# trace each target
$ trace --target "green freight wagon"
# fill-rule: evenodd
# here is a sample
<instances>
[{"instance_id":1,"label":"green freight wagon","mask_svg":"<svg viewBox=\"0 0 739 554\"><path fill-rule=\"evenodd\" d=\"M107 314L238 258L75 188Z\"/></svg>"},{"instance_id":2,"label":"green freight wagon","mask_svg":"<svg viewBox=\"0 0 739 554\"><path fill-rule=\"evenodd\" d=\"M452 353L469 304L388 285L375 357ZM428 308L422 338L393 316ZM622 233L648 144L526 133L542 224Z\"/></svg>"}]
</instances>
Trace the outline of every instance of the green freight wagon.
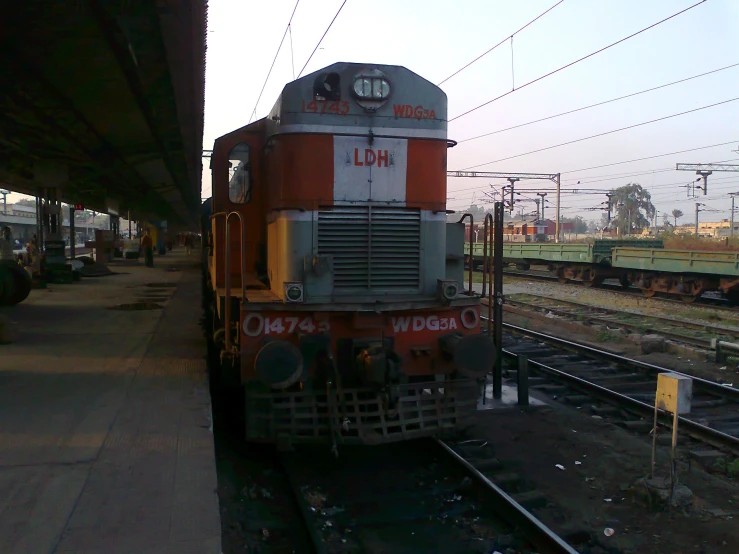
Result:
<instances>
[{"instance_id":1,"label":"green freight wagon","mask_svg":"<svg viewBox=\"0 0 739 554\"><path fill-rule=\"evenodd\" d=\"M692 302L705 291L721 291L730 301L739 302L739 252L729 251L697 251L624 247L618 247L613 249L613 266L624 272L628 280L650 297L658 292L679 295L685 302Z\"/></svg>"},{"instance_id":2,"label":"green freight wagon","mask_svg":"<svg viewBox=\"0 0 739 554\"><path fill-rule=\"evenodd\" d=\"M515 264L518 269L527 269L532 265L544 265L558 277L560 281L577 280L589 286L597 285L607 278L621 278L622 273L613 269L611 261L613 249L617 247L639 245L653 249L663 248L662 240L596 240L591 243L524 243L506 242L503 246L503 260L505 264ZM473 243L472 264L479 265L483 264L483 243ZM469 244L465 243L465 255L469 257ZM625 287L629 284L622 282ZM490 252L490 244L487 251Z\"/></svg>"}]
</instances>

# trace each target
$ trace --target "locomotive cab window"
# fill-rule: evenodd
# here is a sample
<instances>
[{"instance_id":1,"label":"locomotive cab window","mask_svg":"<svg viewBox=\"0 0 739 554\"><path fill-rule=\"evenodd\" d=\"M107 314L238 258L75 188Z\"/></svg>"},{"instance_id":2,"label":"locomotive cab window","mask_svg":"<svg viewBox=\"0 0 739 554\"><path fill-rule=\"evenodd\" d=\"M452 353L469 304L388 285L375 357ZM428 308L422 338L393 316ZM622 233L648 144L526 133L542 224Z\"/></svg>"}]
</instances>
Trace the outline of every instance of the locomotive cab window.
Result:
<instances>
[{"instance_id":1,"label":"locomotive cab window","mask_svg":"<svg viewBox=\"0 0 739 554\"><path fill-rule=\"evenodd\" d=\"M244 143L239 143L233 148L229 154L229 202L236 204L244 204L249 202L251 198L251 180L250 147Z\"/></svg>"}]
</instances>

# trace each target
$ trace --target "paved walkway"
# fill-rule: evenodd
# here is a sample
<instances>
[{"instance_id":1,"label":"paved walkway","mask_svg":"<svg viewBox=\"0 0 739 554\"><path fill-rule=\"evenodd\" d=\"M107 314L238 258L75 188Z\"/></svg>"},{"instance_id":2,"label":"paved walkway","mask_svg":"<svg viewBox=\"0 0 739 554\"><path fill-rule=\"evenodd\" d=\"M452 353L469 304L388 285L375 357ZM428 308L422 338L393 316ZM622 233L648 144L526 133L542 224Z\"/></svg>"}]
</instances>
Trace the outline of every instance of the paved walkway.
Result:
<instances>
[{"instance_id":1,"label":"paved walkway","mask_svg":"<svg viewBox=\"0 0 739 554\"><path fill-rule=\"evenodd\" d=\"M117 275L87 279L71 285L51 285L48 290L34 290L26 302L0 312L18 324L18 341L0 346L0 552L4 554L178 553L220 554L221 536L209 393L206 380L205 345L199 325L201 310L198 256L177 252L156 258L154 270L130 263L110 266ZM165 309L130 311L109 309L117 305L145 301L157 303ZM166 271L172 265L181 271ZM151 287L145 284L177 285Z\"/></svg>"}]
</instances>

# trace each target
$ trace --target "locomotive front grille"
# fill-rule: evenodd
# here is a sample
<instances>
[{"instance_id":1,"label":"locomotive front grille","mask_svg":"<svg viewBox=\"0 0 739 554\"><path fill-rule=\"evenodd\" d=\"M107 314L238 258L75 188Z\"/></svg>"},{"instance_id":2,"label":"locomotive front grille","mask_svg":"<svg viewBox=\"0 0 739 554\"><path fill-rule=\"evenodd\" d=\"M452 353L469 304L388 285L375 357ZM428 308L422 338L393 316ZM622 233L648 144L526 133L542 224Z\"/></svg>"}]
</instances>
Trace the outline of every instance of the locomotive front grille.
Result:
<instances>
[{"instance_id":1,"label":"locomotive front grille","mask_svg":"<svg viewBox=\"0 0 739 554\"><path fill-rule=\"evenodd\" d=\"M370 206L338 206L318 211L318 255L331 255L333 260L334 290L350 292L365 290L417 292L420 286L420 271L421 215L418 209Z\"/></svg>"}]
</instances>

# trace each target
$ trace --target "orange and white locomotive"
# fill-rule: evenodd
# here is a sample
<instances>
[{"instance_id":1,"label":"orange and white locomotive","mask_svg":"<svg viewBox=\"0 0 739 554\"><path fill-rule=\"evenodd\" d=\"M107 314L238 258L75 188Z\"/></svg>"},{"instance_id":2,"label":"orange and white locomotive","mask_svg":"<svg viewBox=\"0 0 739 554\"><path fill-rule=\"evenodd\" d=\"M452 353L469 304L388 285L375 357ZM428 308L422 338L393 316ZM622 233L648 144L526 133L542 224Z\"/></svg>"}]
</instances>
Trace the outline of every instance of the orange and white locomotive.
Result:
<instances>
[{"instance_id":1,"label":"orange and white locomotive","mask_svg":"<svg viewBox=\"0 0 739 554\"><path fill-rule=\"evenodd\" d=\"M464 224L446 222L447 99L443 90L403 67L371 64L338 63L287 84L269 116L216 139L211 160L213 190L208 248L208 283L214 302L217 336L223 340L221 374L245 389L246 440L277 442L321 442L373 444L457 432L475 411L479 388L477 381L492 368L496 349L480 331L480 296L459 289L463 278Z\"/></svg>"}]
</instances>

